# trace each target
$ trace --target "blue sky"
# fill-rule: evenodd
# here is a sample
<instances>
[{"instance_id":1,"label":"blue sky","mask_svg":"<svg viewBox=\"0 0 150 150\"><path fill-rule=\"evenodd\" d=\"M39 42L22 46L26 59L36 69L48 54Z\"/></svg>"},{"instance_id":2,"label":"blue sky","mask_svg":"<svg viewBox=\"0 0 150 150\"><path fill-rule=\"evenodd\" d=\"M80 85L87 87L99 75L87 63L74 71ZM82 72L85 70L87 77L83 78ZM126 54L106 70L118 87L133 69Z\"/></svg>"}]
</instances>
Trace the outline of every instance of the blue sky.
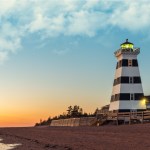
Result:
<instances>
[{"instance_id":1,"label":"blue sky","mask_svg":"<svg viewBox=\"0 0 150 150\"><path fill-rule=\"evenodd\" d=\"M0 113L4 114L7 112L14 112L14 116L19 113L24 116L31 116L34 121L39 118L43 118L50 115L53 116L66 110L66 106L77 104L81 106L86 112L93 112L96 108L109 103L112 89L112 85L115 71L116 59L113 54L115 50L119 49L120 45L127 38L137 47L141 47L141 53L138 58L143 84L143 88L146 95L150 94L150 88L149 79L150 73L149 69L150 61L149 57L150 55L149 45L150 39L150 4L148 0L131 1L127 0L123 1L115 0L18 0L0 0L0 83L1 97L0 95L1 104ZM32 122L25 117L25 121L30 123Z\"/></svg>"}]
</instances>

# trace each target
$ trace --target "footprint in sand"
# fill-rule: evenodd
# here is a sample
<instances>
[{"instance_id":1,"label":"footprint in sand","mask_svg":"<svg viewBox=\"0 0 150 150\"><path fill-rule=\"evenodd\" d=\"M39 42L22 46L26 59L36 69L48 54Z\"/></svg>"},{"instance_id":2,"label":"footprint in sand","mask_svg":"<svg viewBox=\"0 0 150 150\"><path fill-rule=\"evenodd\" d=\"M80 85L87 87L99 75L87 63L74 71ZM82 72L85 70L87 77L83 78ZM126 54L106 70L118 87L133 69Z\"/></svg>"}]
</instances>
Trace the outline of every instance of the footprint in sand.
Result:
<instances>
[{"instance_id":1,"label":"footprint in sand","mask_svg":"<svg viewBox=\"0 0 150 150\"><path fill-rule=\"evenodd\" d=\"M2 141L2 139L0 139L0 150L11 150L15 148L20 145L22 144L7 144L1 143Z\"/></svg>"}]
</instances>

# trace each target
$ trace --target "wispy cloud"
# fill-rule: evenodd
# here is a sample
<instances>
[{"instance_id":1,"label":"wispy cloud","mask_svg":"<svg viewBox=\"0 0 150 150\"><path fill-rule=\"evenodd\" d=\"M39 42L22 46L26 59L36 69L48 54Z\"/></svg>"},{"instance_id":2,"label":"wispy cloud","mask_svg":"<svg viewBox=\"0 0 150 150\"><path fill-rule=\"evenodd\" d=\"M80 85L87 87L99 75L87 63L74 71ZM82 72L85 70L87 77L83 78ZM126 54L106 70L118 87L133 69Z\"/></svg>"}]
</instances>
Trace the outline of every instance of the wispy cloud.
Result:
<instances>
[{"instance_id":1,"label":"wispy cloud","mask_svg":"<svg viewBox=\"0 0 150 150\"><path fill-rule=\"evenodd\" d=\"M54 53L58 55L64 55L70 51L67 47L66 49L57 50L59 49L55 50L57 49L53 50L53 54Z\"/></svg>"},{"instance_id":2,"label":"wispy cloud","mask_svg":"<svg viewBox=\"0 0 150 150\"><path fill-rule=\"evenodd\" d=\"M48 0L29 0L1 0L0 3L0 61L4 61L10 54L15 52L21 48L21 44L23 37L26 37L27 35L36 33L42 38L40 39L52 37L51 38L63 35L64 36L84 36L93 37L98 34L98 31L112 27L117 27L121 29L125 29L132 32L136 31L137 32L146 29L149 31L150 21L150 5L149 0L138 1L134 0L130 1L128 0L120 2L121 1L91 0ZM65 53L57 50L56 49L55 53L61 54Z\"/></svg>"}]
</instances>

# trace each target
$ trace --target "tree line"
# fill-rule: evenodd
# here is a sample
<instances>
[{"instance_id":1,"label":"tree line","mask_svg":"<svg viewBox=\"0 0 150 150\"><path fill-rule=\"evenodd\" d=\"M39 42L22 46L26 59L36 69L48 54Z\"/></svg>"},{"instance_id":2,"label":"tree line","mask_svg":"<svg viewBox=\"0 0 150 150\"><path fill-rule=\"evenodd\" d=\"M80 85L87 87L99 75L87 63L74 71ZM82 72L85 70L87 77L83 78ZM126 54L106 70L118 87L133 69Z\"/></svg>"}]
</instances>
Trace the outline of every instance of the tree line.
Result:
<instances>
[{"instance_id":1,"label":"tree line","mask_svg":"<svg viewBox=\"0 0 150 150\"><path fill-rule=\"evenodd\" d=\"M96 115L98 108L93 112L95 113L89 113L89 114L83 111L83 110L80 106L76 105L72 106L69 106L67 110L66 109L66 113L61 114L57 116L51 118L50 116L47 120L42 120L41 118L40 122L35 124L35 126L50 125L51 121L54 120L63 119L74 118L89 117L96 116Z\"/></svg>"}]
</instances>

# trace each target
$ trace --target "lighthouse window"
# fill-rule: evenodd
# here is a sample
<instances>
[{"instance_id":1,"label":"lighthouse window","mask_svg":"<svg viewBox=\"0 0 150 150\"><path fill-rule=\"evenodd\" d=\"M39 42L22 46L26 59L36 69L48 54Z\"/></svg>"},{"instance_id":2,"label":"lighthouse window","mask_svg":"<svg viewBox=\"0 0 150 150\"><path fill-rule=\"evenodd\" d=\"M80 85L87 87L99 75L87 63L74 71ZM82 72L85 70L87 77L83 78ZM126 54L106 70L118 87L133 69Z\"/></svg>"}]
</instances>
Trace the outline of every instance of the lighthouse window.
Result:
<instances>
[{"instance_id":1,"label":"lighthouse window","mask_svg":"<svg viewBox=\"0 0 150 150\"><path fill-rule=\"evenodd\" d=\"M138 66L138 62L135 58L133 61L133 66Z\"/></svg>"},{"instance_id":2,"label":"lighthouse window","mask_svg":"<svg viewBox=\"0 0 150 150\"><path fill-rule=\"evenodd\" d=\"M121 78L121 83L129 83L129 77L124 77L126 76L122 77Z\"/></svg>"},{"instance_id":3,"label":"lighthouse window","mask_svg":"<svg viewBox=\"0 0 150 150\"><path fill-rule=\"evenodd\" d=\"M123 68L124 66L128 66L128 59L124 59L123 58L122 63Z\"/></svg>"},{"instance_id":4,"label":"lighthouse window","mask_svg":"<svg viewBox=\"0 0 150 150\"><path fill-rule=\"evenodd\" d=\"M144 96L144 94L142 93L136 93L135 96L135 100L141 100Z\"/></svg>"},{"instance_id":5,"label":"lighthouse window","mask_svg":"<svg viewBox=\"0 0 150 150\"><path fill-rule=\"evenodd\" d=\"M128 60L128 66L132 66L132 60Z\"/></svg>"},{"instance_id":6,"label":"lighthouse window","mask_svg":"<svg viewBox=\"0 0 150 150\"><path fill-rule=\"evenodd\" d=\"M130 100L130 94L128 93L121 93L120 96L120 100Z\"/></svg>"},{"instance_id":7,"label":"lighthouse window","mask_svg":"<svg viewBox=\"0 0 150 150\"><path fill-rule=\"evenodd\" d=\"M134 83L141 83L141 78L139 77L134 77Z\"/></svg>"}]
</instances>

